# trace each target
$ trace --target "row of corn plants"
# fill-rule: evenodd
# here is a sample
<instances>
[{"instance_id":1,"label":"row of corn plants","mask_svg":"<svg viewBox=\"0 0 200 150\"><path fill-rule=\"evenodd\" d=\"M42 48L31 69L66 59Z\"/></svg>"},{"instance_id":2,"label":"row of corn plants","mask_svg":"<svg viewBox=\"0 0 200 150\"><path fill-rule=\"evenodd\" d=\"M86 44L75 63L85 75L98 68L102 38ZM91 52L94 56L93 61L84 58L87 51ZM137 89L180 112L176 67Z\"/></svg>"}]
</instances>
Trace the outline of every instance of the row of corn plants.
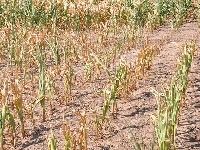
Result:
<instances>
[{"instance_id":1,"label":"row of corn plants","mask_svg":"<svg viewBox=\"0 0 200 150\"><path fill-rule=\"evenodd\" d=\"M95 115L95 119L94 121L97 131L97 137L101 133L102 127L105 120L108 122L108 118L106 116L108 111L111 104L112 102L112 115L114 118L114 112L115 108L117 111L117 98L121 97L125 100L128 93L134 89L135 89L137 83L140 79L144 78L146 70L150 69L152 65L153 57L154 57L159 54L161 47L162 49L162 44L164 45L166 39L164 38L160 43L156 43L160 45L159 49L156 45L154 45L147 39L144 46L140 51L136 60L133 66L128 67L126 64L124 59L120 59L118 67L117 67L113 78L109 70L100 60L95 54L91 54L99 65L103 67L109 80L108 86L103 90L99 91L99 93L103 93L104 95L104 102L102 115L98 115L96 110L94 111ZM168 38L170 37L165 37Z\"/></svg>"},{"instance_id":2,"label":"row of corn plants","mask_svg":"<svg viewBox=\"0 0 200 150\"><path fill-rule=\"evenodd\" d=\"M159 150L174 150L177 148L176 145L177 127L178 129L179 118L181 111L184 106L185 99L187 86L188 82L188 76L193 58L194 54L194 53L197 49L194 41L188 41L183 47L179 46L181 49L181 57L177 65L177 71L174 78L170 81L170 85L166 88L163 84L163 92L159 92L152 88L151 89L151 90L155 95L157 98L157 103L158 107L156 115L151 115L152 123L153 121L154 129L155 135L153 133L152 143L151 148L152 150L156 147L154 146L155 138L154 140L156 134L157 139L158 147ZM131 135L130 140L135 150L145 149L145 144L139 144L131 130L130 131Z\"/></svg>"},{"instance_id":3,"label":"row of corn plants","mask_svg":"<svg viewBox=\"0 0 200 150\"><path fill-rule=\"evenodd\" d=\"M185 99L186 92L188 81L188 76L190 69L195 50L196 52L195 42L192 41L185 44L185 45L181 50L181 55L180 61L177 66L177 72L174 79L171 80L169 87L163 87L163 93L162 93L155 91L154 92L157 97L157 101L158 107L156 120L153 120L158 141L158 146L160 150L169 149L176 149L176 141L177 129L179 120L179 116L181 112Z\"/></svg>"}]
</instances>

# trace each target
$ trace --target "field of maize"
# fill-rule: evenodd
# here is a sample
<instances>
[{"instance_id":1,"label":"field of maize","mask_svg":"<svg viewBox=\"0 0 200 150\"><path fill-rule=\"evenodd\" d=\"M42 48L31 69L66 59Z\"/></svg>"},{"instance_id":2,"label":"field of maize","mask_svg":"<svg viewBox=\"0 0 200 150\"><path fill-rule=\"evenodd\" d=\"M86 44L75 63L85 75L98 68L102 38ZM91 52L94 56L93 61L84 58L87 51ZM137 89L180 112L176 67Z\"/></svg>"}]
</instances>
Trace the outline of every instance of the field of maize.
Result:
<instances>
[{"instance_id":1,"label":"field of maize","mask_svg":"<svg viewBox=\"0 0 200 150\"><path fill-rule=\"evenodd\" d=\"M200 0L194 0L59 0L0 0L0 150L64 150L132 150L177 150L200 150Z\"/></svg>"}]
</instances>

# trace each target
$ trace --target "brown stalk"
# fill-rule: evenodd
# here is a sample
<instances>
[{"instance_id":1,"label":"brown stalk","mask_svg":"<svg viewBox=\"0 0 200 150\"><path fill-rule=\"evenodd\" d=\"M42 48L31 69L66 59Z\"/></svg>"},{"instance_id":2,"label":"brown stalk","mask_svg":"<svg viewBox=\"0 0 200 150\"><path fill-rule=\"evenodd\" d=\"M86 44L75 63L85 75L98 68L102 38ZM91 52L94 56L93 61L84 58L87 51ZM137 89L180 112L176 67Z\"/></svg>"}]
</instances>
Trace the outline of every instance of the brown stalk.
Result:
<instances>
[{"instance_id":1,"label":"brown stalk","mask_svg":"<svg viewBox=\"0 0 200 150\"><path fill-rule=\"evenodd\" d=\"M22 87L20 91L19 87L18 78L18 69L16 68L15 83L11 83L11 86L13 94L13 103L15 106L17 110L18 115L20 119L21 125L21 132L24 139L25 136L24 123L23 119L24 121L23 116L23 107L22 92L23 92Z\"/></svg>"}]
</instances>

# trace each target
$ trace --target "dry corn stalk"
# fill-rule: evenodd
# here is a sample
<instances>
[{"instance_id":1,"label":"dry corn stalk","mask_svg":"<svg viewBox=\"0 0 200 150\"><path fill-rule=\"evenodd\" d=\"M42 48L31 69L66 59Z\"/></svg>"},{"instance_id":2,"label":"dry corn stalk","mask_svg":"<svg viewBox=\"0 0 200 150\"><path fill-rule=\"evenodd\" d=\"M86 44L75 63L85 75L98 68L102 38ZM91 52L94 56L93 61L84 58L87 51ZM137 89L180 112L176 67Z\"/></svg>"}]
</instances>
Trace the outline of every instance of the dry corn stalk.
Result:
<instances>
[{"instance_id":1,"label":"dry corn stalk","mask_svg":"<svg viewBox=\"0 0 200 150\"><path fill-rule=\"evenodd\" d=\"M24 139L25 135L24 124L23 107L23 103L22 96L23 88L22 86L20 91L20 89L18 79L18 69L16 69L15 82L16 83L11 83L12 90L13 96L13 104L14 104L18 114L18 116L20 120L21 126L21 130L22 136Z\"/></svg>"},{"instance_id":2,"label":"dry corn stalk","mask_svg":"<svg viewBox=\"0 0 200 150\"><path fill-rule=\"evenodd\" d=\"M13 133L16 133L15 128L15 123L13 115L10 113L8 105L8 99L7 99L9 94L8 93L8 79L6 78L5 77L3 90L1 90L2 106L3 104L2 110L0 112L0 150L1 150L5 149L3 148L3 144L4 130L6 126L6 120L7 120L11 127L12 127L10 137L11 135L11 141L14 146L15 146L14 136Z\"/></svg>"}]
</instances>

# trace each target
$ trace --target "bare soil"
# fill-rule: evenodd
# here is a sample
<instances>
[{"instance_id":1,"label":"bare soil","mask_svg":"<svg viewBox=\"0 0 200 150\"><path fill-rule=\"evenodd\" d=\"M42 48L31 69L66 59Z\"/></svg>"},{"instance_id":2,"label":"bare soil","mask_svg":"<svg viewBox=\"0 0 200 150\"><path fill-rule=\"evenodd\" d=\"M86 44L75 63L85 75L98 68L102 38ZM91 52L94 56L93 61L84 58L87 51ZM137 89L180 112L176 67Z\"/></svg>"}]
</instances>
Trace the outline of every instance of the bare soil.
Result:
<instances>
[{"instance_id":1,"label":"bare soil","mask_svg":"<svg viewBox=\"0 0 200 150\"><path fill-rule=\"evenodd\" d=\"M148 70L145 77L137 84L136 89L132 91L125 101L119 98L117 101L118 110L113 118L109 112L108 115L110 125L107 125L99 139L97 139L96 132L93 124L90 123L94 120L93 111L102 112L102 108L104 100L104 96L96 92L104 88L105 88L106 78L105 74L103 72L98 78L93 81L78 85L74 85L72 89L72 98L68 106L60 105L57 98L53 97L53 115L48 114L48 101L46 102L47 114L46 122L42 122L41 111L41 107L39 104L35 110L35 126L32 126L31 119L27 118L25 121L26 136L24 139L19 135L18 135L15 149L9 143L9 139L6 139L5 144L8 149L32 150L37 149L47 149L47 137L50 133L50 126L52 127L57 143L57 149L59 150L64 149L64 137L62 134L62 120L65 120L72 131L78 130L79 124L79 117L72 113L73 110L78 110L81 112L86 109L87 113L86 116L87 122L87 135L88 149L91 150L119 150L132 149L131 143L127 137L131 135L129 129L131 129L136 138L141 142L143 140L146 146L146 149L150 149L153 132L153 125L150 118L150 114L156 114L157 103L156 98L150 91L149 86L159 91L161 91L162 84L167 84L176 72L176 67L177 59L180 55L180 49L175 43L175 42L181 45L188 40L196 40L197 45L200 46L200 29L195 21L182 24L179 29L171 31L170 26L164 26L157 29L148 36L154 43L168 36L167 40L159 54L153 60L153 64L150 70ZM192 63L191 71L189 75L189 83L186 95L185 105L181 113L178 129L177 142L177 149L198 150L200 149L200 50L198 49L195 53L194 59ZM131 63L133 64L140 49L134 48L130 48L132 49L123 55L127 59L127 64ZM84 65L78 64L74 67L76 72L84 69ZM0 62L1 66L3 66L3 62ZM58 82L63 79L58 79L57 82Z\"/></svg>"}]
</instances>

